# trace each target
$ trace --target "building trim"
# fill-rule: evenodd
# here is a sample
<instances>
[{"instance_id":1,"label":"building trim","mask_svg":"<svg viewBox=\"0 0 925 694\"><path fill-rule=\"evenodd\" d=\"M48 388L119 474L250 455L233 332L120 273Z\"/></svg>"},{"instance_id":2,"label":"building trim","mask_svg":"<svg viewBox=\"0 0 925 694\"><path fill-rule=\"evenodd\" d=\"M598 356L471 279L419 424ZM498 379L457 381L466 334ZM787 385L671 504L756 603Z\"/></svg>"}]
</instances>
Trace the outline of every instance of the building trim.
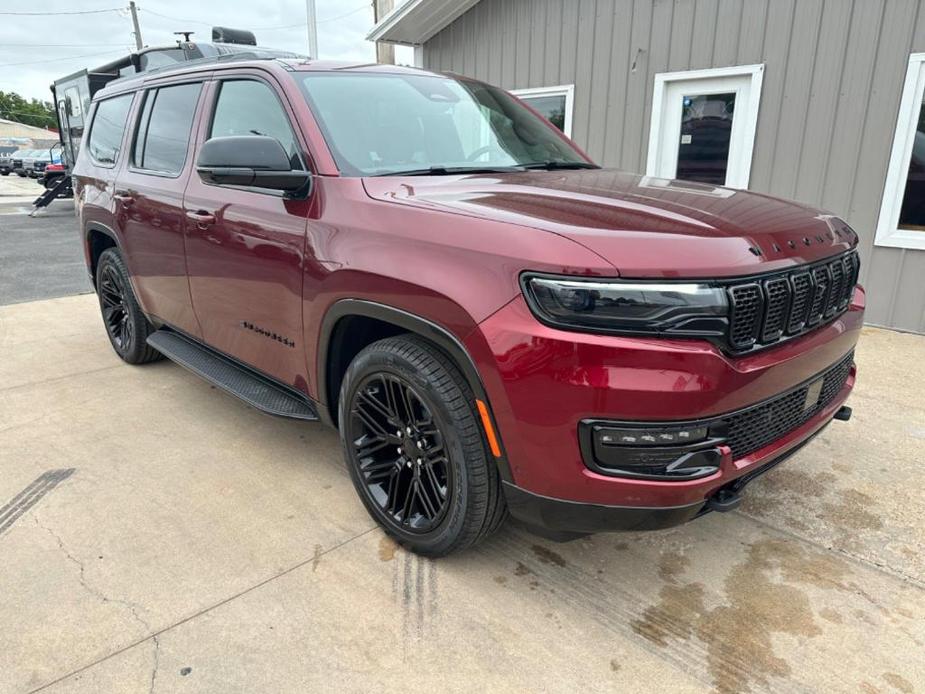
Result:
<instances>
[{"instance_id":1,"label":"building trim","mask_svg":"<svg viewBox=\"0 0 925 694\"><path fill-rule=\"evenodd\" d=\"M419 45L424 43L479 2L479 0L406 0L399 4L376 24L366 36L366 40L404 45Z\"/></svg>"},{"instance_id":2,"label":"building trim","mask_svg":"<svg viewBox=\"0 0 925 694\"><path fill-rule=\"evenodd\" d=\"M748 103L742 104L746 108L736 110L745 117L742 123L744 127L743 137L744 147L741 158L748 164L744 166L742 179L739 184L731 187L747 189L749 181L754 148L763 78L764 64L755 64L709 69L660 73L655 74L651 116L650 123L646 174L650 176L657 175L659 157L661 153L662 129L664 124L663 115L666 91L670 85L678 82L709 79L718 79L732 77L751 77L751 84Z\"/></svg>"},{"instance_id":3,"label":"building trim","mask_svg":"<svg viewBox=\"0 0 925 694\"><path fill-rule=\"evenodd\" d=\"M526 98L542 96L565 96L564 133L567 137L572 137L572 131L574 100L574 84L564 85L517 89L511 90L511 93L521 98Z\"/></svg>"},{"instance_id":4,"label":"building trim","mask_svg":"<svg viewBox=\"0 0 925 694\"><path fill-rule=\"evenodd\" d=\"M912 249L925 249L925 231L899 229L899 219L917 128L918 117L925 93L925 53L912 53L909 59L884 187L874 245Z\"/></svg>"}]
</instances>

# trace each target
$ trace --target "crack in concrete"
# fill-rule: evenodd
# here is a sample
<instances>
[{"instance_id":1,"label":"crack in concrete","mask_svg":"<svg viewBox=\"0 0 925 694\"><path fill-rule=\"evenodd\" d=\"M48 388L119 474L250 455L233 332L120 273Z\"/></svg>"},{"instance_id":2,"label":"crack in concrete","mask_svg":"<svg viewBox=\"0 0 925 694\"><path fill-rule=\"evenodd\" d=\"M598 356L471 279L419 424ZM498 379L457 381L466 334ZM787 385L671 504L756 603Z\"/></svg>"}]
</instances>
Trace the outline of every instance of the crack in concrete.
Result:
<instances>
[{"instance_id":1,"label":"crack in concrete","mask_svg":"<svg viewBox=\"0 0 925 694\"><path fill-rule=\"evenodd\" d=\"M220 600L157 631L134 642L119 648L95 660L58 677L51 681L31 690L30 694L35 694L100 664L140 645L149 639L156 640L163 634L213 611L269 584L315 561L314 555L289 567L234 594ZM321 558L378 529L379 525L374 525L334 545L320 554ZM36 518L36 523L54 536L54 533L40 525ZM156 651L157 655L159 647L158 641ZM155 662L155 671L159 663Z\"/></svg>"},{"instance_id":2,"label":"crack in concrete","mask_svg":"<svg viewBox=\"0 0 925 694\"><path fill-rule=\"evenodd\" d=\"M152 669L149 694L154 694L159 666L159 649L160 645L158 636L155 634L152 638L154 645L154 664Z\"/></svg>"},{"instance_id":3,"label":"crack in concrete","mask_svg":"<svg viewBox=\"0 0 925 694\"><path fill-rule=\"evenodd\" d=\"M145 638L154 631L150 623L139 614L140 606L129 600L111 597L89 583L86 576L86 568L84 562L70 552L62 539L55 531L41 522L37 514L32 514L33 520L36 526L48 533L55 541L59 549L67 559L78 567L79 573L78 579L81 586L89 593L105 604L116 604L127 608L133 619L143 627ZM159 666L159 640L156 633L153 637L154 651L154 661L151 676L149 693L153 694Z\"/></svg>"}]
</instances>

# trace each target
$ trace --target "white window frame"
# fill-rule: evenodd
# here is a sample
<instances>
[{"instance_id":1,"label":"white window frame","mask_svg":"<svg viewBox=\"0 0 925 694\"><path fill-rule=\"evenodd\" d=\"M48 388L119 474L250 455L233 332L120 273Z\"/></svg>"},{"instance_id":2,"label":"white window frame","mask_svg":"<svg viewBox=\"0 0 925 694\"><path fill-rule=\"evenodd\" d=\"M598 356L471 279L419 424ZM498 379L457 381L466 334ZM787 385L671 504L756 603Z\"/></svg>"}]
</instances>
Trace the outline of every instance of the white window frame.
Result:
<instances>
[{"instance_id":1,"label":"white window frame","mask_svg":"<svg viewBox=\"0 0 925 694\"><path fill-rule=\"evenodd\" d=\"M913 249L925 249L925 231L899 229L899 219L912 152L919 113L925 92L925 53L913 53L909 59L886 178L875 239L875 245Z\"/></svg>"},{"instance_id":2,"label":"white window frame","mask_svg":"<svg viewBox=\"0 0 925 694\"><path fill-rule=\"evenodd\" d=\"M520 98L525 98L549 96L565 96L564 128L563 132L567 137L571 138L572 134L572 129L574 98L574 84L544 87L516 89L510 91L511 93Z\"/></svg>"},{"instance_id":3,"label":"white window frame","mask_svg":"<svg viewBox=\"0 0 925 694\"><path fill-rule=\"evenodd\" d=\"M679 82L687 81L747 76L751 78L751 86L748 100L742 103L736 102L736 116L742 118L744 145L740 159L734 163L741 173L736 181L730 183L727 187L741 189L748 189L763 80L764 64L755 64L721 68L661 73L655 75L647 157L646 174L653 177L657 175L658 166L662 153L662 130L665 123L666 94L669 86Z\"/></svg>"}]
</instances>

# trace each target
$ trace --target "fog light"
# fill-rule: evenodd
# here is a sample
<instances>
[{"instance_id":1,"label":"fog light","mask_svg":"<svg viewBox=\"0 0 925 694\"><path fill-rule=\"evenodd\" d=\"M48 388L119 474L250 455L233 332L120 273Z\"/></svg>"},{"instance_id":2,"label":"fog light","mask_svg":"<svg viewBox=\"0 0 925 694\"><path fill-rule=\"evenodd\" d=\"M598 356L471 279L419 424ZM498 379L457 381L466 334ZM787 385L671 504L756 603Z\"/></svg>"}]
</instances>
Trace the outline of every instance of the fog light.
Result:
<instances>
[{"instance_id":1,"label":"fog light","mask_svg":"<svg viewBox=\"0 0 925 694\"><path fill-rule=\"evenodd\" d=\"M595 431L598 443L607 446L674 446L694 443L706 440L708 436L708 429L704 426L691 427L635 428L597 428Z\"/></svg>"}]
</instances>

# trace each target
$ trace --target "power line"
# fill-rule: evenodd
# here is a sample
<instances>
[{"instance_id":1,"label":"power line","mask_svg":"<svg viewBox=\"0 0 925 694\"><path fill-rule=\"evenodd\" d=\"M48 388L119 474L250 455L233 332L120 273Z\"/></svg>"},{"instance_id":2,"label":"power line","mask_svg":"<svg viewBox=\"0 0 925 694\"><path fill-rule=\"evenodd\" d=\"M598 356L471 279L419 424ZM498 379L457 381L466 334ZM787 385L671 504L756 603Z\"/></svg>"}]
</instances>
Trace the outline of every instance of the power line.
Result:
<instances>
[{"instance_id":1,"label":"power line","mask_svg":"<svg viewBox=\"0 0 925 694\"><path fill-rule=\"evenodd\" d=\"M79 44L57 43L14 43L4 42L0 45L0 49L11 47L82 47L121 46L124 44L112 43L83 43Z\"/></svg>"},{"instance_id":2,"label":"power line","mask_svg":"<svg viewBox=\"0 0 925 694\"><path fill-rule=\"evenodd\" d=\"M29 65L77 59L112 54L116 52L123 52L128 49L120 49L119 51L115 50L64 57L47 59L43 60L0 64L0 67L5 67Z\"/></svg>"},{"instance_id":3,"label":"power line","mask_svg":"<svg viewBox=\"0 0 925 694\"><path fill-rule=\"evenodd\" d=\"M317 23L325 23L339 20L357 13L363 10L369 10L371 5L367 4L340 15L333 17L317 20Z\"/></svg>"},{"instance_id":4,"label":"power line","mask_svg":"<svg viewBox=\"0 0 925 694\"><path fill-rule=\"evenodd\" d=\"M34 113L23 111L15 111L0 109L0 115L6 116L17 115L32 118L45 118L52 121L56 120L54 115L46 113Z\"/></svg>"},{"instance_id":5,"label":"power line","mask_svg":"<svg viewBox=\"0 0 925 694\"><path fill-rule=\"evenodd\" d=\"M95 14L111 12L120 12L126 8L110 8L108 9L87 10L77 11L53 12L0 12L0 15L13 16L50 16L73 15L78 15Z\"/></svg>"},{"instance_id":6,"label":"power line","mask_svg":"<svg viewBox=\"0 0 925 694\"><path fill-rule=\"evenodd\" d=\"M213 26L215 22L207 22L199 20L187 19L170 16L159 13L143 7L138 8L142 12L162 18L177 22L192 24L197 24L207 26ZM251 27L250 30L255 31L264 31L295 28L303 27L307 25L307 21L293 24L261 27ZM318 24L334 21L341 19L356 13L362 10L369 9L369 5L365 4L348 12L333 17L317 20Z\"/></svg>"}]
</instances>

